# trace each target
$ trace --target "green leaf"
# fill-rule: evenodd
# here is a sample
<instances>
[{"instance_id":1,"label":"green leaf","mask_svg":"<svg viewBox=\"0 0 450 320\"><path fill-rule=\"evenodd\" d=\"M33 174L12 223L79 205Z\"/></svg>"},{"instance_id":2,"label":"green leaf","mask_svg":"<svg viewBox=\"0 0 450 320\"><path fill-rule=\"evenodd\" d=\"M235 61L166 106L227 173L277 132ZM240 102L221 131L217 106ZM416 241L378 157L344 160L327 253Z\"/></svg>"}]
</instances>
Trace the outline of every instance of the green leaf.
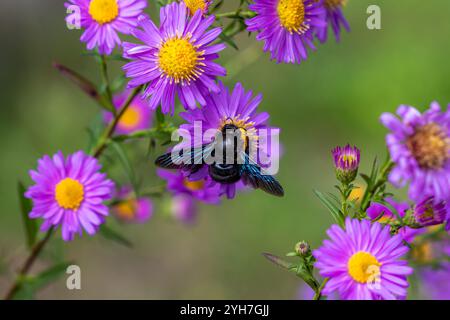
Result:
<instances>
[{"instance_id":1,"label":"green leaf","mask_svg":"<svg viewBox=\"0 0 450 320\"><path fill-rule=\"evenodd\" d=\"M299 255L295 252L290 252L285 255L288 257L295 257Z\"/></svg>"},{"instance_id":2,"label":"green leaf","mask_svg":"<svg viewBox=\"0 0 450 320\"><path fill-rule=\"evenodd\" d=\"M37 291L45 287L51 283L55 281L65 273L68 267L74 263L68 262L64 262L59 264L55 265L33 277L25 277L20 280L19 288L15 294L14 293L13 299L19 299L28 300L33 299Z\"/></svg>"},{"instance_id":3,"label":"green leaf","mask_svg":"<svg viewBox=\"0 0 450 320\"><path fill-rule=\"evenodd\" d=\"M18 184L18 194L19 198L22 217L25 232L26 240L28 248L31 248L35 244L37 235L38 228L37 221L29 218L29 214L32 209L32 200L25 198L24 194L25 194L26 190L25 186L20 182Z\"/></svg>"},{"instance_id":4,"label":"green leaf","mask_svg":"<svg viewBox=\"0 0 450 320\"><path fill-rule=\"evenodd\" d=\"M59 264L58 264L46 270L34 277L32 281L32 285L35 290L40 289L44 287L58 279L61 275L65 273L68 267L74 263L70 262L64 262Z\"/></svg>"},{"instance_id":5,"label":"green leaf","mask_svg":"<svg viewBox=\"0 0 450 320\"><path fill-rule=\"evenodd\" d=\"M297 268L298 267L294 264L284 260L279 257L269 253L263 253L263 256L273 263L285 269L290 270Z\"/></svg>"},{"instance_id":6,"label":"green leaf","mask_svg":"<svg viewBox=\"0 0 450 320\"><path fill-rule=\"evenodd\" d=\"M130 241L120 234L107 226L104 223L100 228L100 234L106 239L111 240L128 248L132 248L133 246L134 245Z\"/></svg>"},{"instance_id":7,"label":"green leaf","mask_svg":"<svg viewBox=\"0 0 450 320\"><path fill-rule=\"evenodd\" d=\"M344 218L343 214L338 207L329 200L324 194L317 190L314 190L314 192L319 199L322 203L330 212L337 223L341 226L343 226L345 218Z\"/></svg>"},{"instance_id":8,"label":"green leaf","mask_svg":"<svg viewBox=\"0 0 450 320\"><path fill-rule=\"evenodd\" d=\"M225 34L226 33L221 33L219 36L219 37L222 41L226 43L232 47L236 50L240 50L239 49L237 45L232 38Z\"/></svg>"},{"instance_id":9,"label":"green leaf","mask_svg":"<svg viewBox=\"0 0 450 320\"><path fill-rule=\"evenodd\" d=\"M137 196L139 193L139 187L133 167L131 164L129 159L125 151L120 144L115 142L111 142L112 150L114 150L117 155L122 166Z\"/></svg>"}]
</instances>

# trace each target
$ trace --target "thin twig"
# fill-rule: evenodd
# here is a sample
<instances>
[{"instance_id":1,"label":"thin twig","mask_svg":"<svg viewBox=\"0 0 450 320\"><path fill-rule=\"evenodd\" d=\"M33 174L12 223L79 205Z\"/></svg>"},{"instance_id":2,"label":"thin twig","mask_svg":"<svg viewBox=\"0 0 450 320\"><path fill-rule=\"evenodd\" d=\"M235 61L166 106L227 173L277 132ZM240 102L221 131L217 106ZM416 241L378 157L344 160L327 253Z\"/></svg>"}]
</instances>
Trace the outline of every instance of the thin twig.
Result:
<instances>
[{"instance_id":1,"label":"thin twig","mask_svg":"<svg viewBox=\"0 0 450 320\"><path fill-rule=\"evenodd\" d=\"M141 85L133 90L110 125L107 127L98 144L95 148L93 152L94 157L99 157L104 150L110 138L113 134L121 118L125 113L133 100L139 93L142 88Z\"/></svg>"},{"instance_id":2,"label":"thin twig","mask_svg":"<svg viewBox=\"0 0 450 320\"><path fill-rule=\"evenodd\" d=\"M20 280L25 276L26 276L44 247L50 239L53 233L53 227L46 233L45 237L34 245L30 254L20 269L16 280L13 285L8 291L4 299L7 300L11 300L20 288L21 284Z\"/></svg>"}]
</instances>

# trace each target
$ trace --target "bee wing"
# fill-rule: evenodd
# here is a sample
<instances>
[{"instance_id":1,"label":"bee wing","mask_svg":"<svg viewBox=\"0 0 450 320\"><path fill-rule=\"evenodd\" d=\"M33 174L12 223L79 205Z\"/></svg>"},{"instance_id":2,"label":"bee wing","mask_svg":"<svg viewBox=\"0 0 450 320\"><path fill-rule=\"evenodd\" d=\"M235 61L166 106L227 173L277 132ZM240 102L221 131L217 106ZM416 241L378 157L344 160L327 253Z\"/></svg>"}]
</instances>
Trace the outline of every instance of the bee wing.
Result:
<instances>
[{"instance_id":1,"label":"bee wing","mask_svg":"<svg viewBox=\"0 0 450 320\"><path fill-rule=\"evenodd\" d=\"M246 154L244 155L245 161L241 168L241 171L244 183L251 186L256 189L260 189L272 195L280 197L284 196L284 190L280 183L272 176L264 173L264 170L258 165L251 160L249 156Z\"/></svg>"},{"instance_id":2,"label":"bee wing","mask_svg":"<svg viewBox=\"0 0 450 320\"><path fill-rule=\"evenodd\" d=\"M184 152L184 150L180 150L178 154L174 155L170 152L163 155L159 157L155 160L155 165L163 168L170 169L186 169L191 170L197 168L203 164L204 157L208 157L211 153L214 148L214 142L200 147L190 149L189 152Z\"/></svg>"}]
</instances>

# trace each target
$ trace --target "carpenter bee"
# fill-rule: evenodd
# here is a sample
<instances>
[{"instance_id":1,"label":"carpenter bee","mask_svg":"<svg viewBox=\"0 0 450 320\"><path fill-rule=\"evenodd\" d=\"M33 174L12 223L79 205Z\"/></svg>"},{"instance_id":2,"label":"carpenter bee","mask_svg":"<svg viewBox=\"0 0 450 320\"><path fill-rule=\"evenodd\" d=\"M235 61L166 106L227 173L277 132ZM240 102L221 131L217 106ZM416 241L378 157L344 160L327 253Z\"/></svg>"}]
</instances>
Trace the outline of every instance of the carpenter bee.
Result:
<instances>
[{"instance_id":1,"label":"carpenter bee","mask_svg":"<svg viewBox=\"0 0 450 320\"><path fill-rule=\"evenodd\" d=\"M185 150L181 150L175 154L167 153L157 158L155 164L160 167L168 169L180 169L187 170L192 174L198 172L204 165L208 165L208 171L211 178L215 181L222 184L230 184L235 183L242 179L244 183L256 189L260 189L270 194L280 197L284 195L284 190L278 181L272 176L264 173L263 169L249 156L249 138L246 134L245 130L239 128L233 124L225 124L221 130L217 133L213 142L204 145L200 147Z\"/></svg>"}]
</instances>

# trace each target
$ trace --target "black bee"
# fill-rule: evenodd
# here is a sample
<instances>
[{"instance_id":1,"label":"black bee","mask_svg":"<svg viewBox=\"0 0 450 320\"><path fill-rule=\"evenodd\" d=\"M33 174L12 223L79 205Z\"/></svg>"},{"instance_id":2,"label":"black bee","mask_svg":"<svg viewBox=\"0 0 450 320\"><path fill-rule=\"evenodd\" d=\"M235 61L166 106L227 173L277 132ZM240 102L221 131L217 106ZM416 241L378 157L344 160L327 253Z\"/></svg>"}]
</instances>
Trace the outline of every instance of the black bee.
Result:
<instances>
[{"instance_id":1,"label":"black bee","mask_svg":"<svg viewBox=\"0 0 450 320\"><path fill-rule=\"evenodd\" d=\"M237 182L242 179L244 183L251 186L256 189L260 189L270 194L280 197L284 195L284 190L278 181L270 175L264 174L264 170L249 157L249 139L244 130L239 128L233 124L225 124L212 143L197 148L193 148L188 152L184 153L182 150L175 156L170 153L164 154L156 159L155 164L160 167L168 169L179 169L188 170L192 174L196 172L206 164L208 165L209 174L214 181L224 184L231 184ZM217 150L222 150L222 161L207 161L215 158Z\"/></svg>"}]
</instances>

